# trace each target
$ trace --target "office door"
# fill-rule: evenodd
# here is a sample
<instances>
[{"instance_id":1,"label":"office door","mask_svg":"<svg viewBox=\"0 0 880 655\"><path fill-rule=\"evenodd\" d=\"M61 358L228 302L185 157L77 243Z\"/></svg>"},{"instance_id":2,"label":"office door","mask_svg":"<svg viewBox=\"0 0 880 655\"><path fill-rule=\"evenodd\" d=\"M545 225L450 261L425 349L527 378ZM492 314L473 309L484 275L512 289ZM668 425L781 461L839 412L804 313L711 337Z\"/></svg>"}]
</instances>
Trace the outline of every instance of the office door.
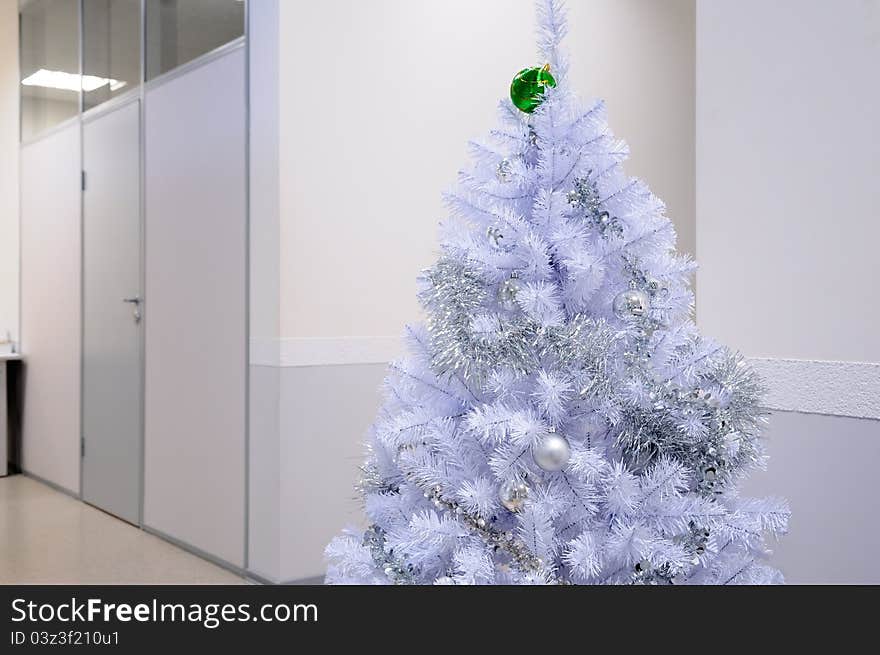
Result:
<instances>
[{"instance_id":1,"label":"office door","mask_svg":"<svg viewBox=\"0 0 880 655\"><path fill-rule=\"evenodd\" d=\"M141 285L140 116L139 101L135 100L89 120L83 125L83 243L82 494L85 501L132 523L140 523L143 375L142 338L144 306Z\"/></svg>"}]
</instances>

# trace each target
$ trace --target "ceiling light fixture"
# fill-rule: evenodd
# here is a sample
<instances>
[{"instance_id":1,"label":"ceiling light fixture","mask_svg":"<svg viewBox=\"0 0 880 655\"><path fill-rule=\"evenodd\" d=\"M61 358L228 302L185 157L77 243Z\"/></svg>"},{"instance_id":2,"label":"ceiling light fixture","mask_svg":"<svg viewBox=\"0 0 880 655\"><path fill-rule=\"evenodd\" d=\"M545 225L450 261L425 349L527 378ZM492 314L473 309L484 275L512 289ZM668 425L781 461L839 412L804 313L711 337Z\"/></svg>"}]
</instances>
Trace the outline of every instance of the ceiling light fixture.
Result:
<instances>
[{"instance_id":1,"label":"ceiling light fixture","mask_svg":"<svg viewBox=\"0 0 880 655\"><path fill-rule=\"evenodd\" d=\"M115 91L125 86L128 82L90 75L81 75L60 71L41 69L21 81L21 85L56 89L77 92L81 89L85 92L91 92L109 84L111 91Z\"/></svg>"}]
</instances>

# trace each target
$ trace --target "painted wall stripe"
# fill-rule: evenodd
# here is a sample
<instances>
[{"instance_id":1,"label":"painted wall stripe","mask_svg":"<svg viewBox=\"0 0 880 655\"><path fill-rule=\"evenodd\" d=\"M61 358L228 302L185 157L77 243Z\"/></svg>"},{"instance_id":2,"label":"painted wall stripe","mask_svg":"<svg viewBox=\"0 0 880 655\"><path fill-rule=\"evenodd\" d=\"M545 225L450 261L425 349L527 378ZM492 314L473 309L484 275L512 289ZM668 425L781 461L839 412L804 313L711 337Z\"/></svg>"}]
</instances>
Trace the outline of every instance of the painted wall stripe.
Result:
<instances>
[{"instance_id":1,"label":"painted wall stripe","mask_svg":"<svg viewBox=\"0 0 880 655\"><path fill-rule=\"evenodd\" d=\"M759 358L749 358L750 362L764 379L768 389L767 408L776 410L855 417L880 420L880 364L875 363ZM341 337L326 338L252 339L251 344L251 364L259 366L288 367L345 365L386 363L403 354L402 340L398 337Z\"/></svg>"},{"instance_id":2,"label":"painted wall stripe","mask_svg":"<svg viewBox=\"0 0 880 655\"><path fill-rule=\"evenodd\" d=\"M768 389L767 406L771 409L809 413L844 416L880 420L880 364L873 363L759 358L750 358L750 362L764 379Z\"/></svg>"},{"instance_id":3,"label":"painted wall stripe","mask_svg":"<svg viewBox=\"0 0 880 655\"><path fill-rule=\"evenodd\" d=\"M251 364L259 366L294 367L367 364L384 363L394 360L404 353L401 337L351 337L329 338L305 338L265 339L251 339Z\"/></svg>"}]
</instances>

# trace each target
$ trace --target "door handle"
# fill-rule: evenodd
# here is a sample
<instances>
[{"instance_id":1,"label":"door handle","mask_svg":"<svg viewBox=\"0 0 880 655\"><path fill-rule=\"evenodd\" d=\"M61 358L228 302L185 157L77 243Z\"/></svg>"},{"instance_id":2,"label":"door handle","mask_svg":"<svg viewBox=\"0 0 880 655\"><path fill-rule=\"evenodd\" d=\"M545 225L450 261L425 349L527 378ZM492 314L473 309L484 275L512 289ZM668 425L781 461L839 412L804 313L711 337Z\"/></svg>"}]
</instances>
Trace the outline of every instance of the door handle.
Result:
<instances>
[{"instance_id":1,"label":"door handle","mask_svg":"<svg viewBox=\"0 0 880 655\"><path fill-rule=\"evenodd\" d=\"M121 302L133 304L133 316L135 323L139 323L141 321L142 315L140 307L142 301L140 296L136 295L130 298L123 298Z\"/></svg>"}]
</instances>

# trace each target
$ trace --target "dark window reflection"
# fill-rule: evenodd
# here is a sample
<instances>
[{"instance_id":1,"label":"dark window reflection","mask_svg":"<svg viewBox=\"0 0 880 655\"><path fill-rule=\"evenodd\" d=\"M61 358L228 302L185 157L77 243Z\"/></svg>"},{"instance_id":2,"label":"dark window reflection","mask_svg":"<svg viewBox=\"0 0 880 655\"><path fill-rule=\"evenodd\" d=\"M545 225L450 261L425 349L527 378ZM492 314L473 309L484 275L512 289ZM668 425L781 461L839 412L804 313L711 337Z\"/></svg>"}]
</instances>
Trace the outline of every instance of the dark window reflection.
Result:
<instances>
[{"instance_id":1,"label":"dark window reflection","mask_svg":"<svg viewBox=\"0 0 880 655\"><path fill-rule=\"evenodd\" d=\"M146 61L147 79L151 79L198 57L243 35L244 31L244 2L237 0L146 0Z\"/></svg>"},{"instance_id":2,"label":"dark window reflection","mask_svg":"<svg viewBox=\"0 0 880 655\"><path fill-rule=\"evenodd\" d=\"M23 140L28 140L79 113L79 21L78 2L74 0L23 0L20 4L20 59L21 77L20 94L21 135Z\"/></svg>"},{"instance_id":3,"label":"dark window reflection","mask_svg":"<svg viewBox=\"0 0 880 655\"><path fill-rule=\"evenodd\" d=\"M137 87L140 76L141 31L140 26L140 0L83 0L83 93L84 109L88 109Z\"/></svg>"}]
</instances>

